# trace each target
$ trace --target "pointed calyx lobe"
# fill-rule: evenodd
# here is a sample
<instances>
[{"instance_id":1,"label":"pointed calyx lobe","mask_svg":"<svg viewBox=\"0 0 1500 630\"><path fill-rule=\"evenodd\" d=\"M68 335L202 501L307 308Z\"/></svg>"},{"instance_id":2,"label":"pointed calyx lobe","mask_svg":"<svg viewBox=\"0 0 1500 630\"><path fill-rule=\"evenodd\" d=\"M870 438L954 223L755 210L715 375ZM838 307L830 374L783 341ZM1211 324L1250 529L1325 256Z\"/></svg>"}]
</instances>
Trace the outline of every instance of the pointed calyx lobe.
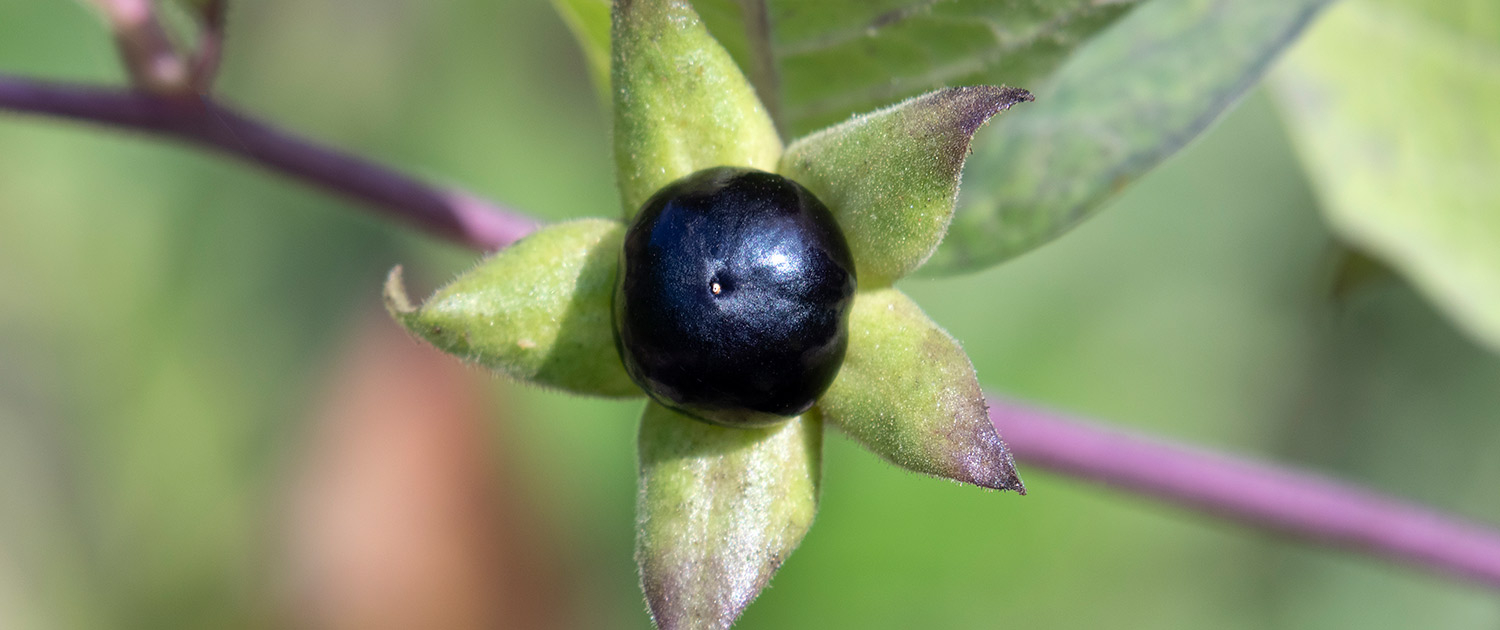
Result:
<instances>
[{"instance_id":1,"label":"pointed calyx lobe","mask_svg":"<svg viewBox=\"0 0 1500 630\"><path fill-rule=\"evenodd\" d=\"M618 221L591 219L548 226L479 263L476 267L458 277L418 307L410 305L397 267L386 284L386 307L408 330L444 351L524 381L581 394L616 397L637 396L643 394L629 378L614 348L610 305L624 228Z\"/></svg>"},{"instance_id":2,"label":"pointed calyx lobe","mask_svg":"<svg viewBox=\"0 0 1500 630\"><path fill-rule=\"evenodd\" d=\"M851 246L862 287L887 286L925 262L945 235L952 218L963 164L969 153L972 136L988 119L1016 103L1033 100L1026 90L989 86L940 89L795 140L782 157L779 171L810 189L834 212Z\"/></svg>"},{"instance_id":3,"label":"pointed calyx lobe","mask_svg":"<svg viewBox=\"0 0 1500 630\"><path fill-rule=\"evenodd\" d=\"M819 486L822 430L815 412L767 429L744 429L715 426L687 417L651 401L647 404L639 435L640 463L637 551L643 589L654 621L661 630L728 629L802 539L814 518Z\"/></svg>"},{"instance_id":4,"label":"pointed calyx lobe","mask_svg":"<svg viewBox=\"0 0 1500 630\"><path fill-rule=\"evenodd\" d=\"M851 315L849 347L841 371L818 405L824 419L888 461L913 471L995 489L1025 491L1009 451L988 418L985 400L971 363L956 341L932 321L901 291L889 288L859 293Z\"/></svg>"},{"instance_id":5,"label":"pointed calyx lobe","mask_svg":"<svg viewBox=\"0 0 1500 630\"><path fill-rule=\"evenodd\" d=\"M687 174L715 166L741 166L774 172L782 145L767 111L731 57L712 37L687 0L617 0L613 7L611 76L614 107L614 142L617 176L626 218L630 218L655 191Z\"/></svg>"}]
</instances>

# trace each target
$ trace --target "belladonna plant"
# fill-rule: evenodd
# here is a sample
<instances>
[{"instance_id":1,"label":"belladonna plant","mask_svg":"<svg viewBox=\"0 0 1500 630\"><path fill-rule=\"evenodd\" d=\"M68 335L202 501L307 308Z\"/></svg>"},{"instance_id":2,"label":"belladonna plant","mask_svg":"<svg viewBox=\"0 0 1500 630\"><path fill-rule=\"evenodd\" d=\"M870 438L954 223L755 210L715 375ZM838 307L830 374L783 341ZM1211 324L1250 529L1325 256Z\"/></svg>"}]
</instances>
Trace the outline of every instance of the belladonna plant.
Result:
<instances>
[{"instance_id":1,"label":"belladonna plant","mask_svg":"<svg viewBox=\"0 0 1500 630\"><path fill-rule=\"evenodd\" d=\"M0 111L98 123L210 150L364 203L367 209L476 249L515 247L487 261L419 308L412 308L393 273L387 297L398 318L433 343L522 380L582 394L621 397L651 396L641 428L640 560L649 602L660 626L721 627L732 623L800 539L814 514L822 426L831 424L901 467L984 486L1020 489L1006 447L980 417L984 406L967 358L891 284L922 262L947 227L957 179L973 128L1027 94L1017 90L978 87L939 91L782 146L750 88L686 6L658 1L625 3L616 14L613 71L617 158L624 213L619 220L582 221L544 228L522 214L308 140L229 107L213 90L227 3L193 2L201 31L193 51L159 27L150 1L96 0L114 29L133 82L129 88L81 85L0 74ZM1151 1L1092 43L1035 108L1053 129L1083 131L987 146L989 176L1000 159L1066 184L1068 196L1093 194L1100 164L1110 166L1108 183L1140 173L1194 134L1264 70L1266 60L1297 35L1325 0L1276 3ZM1005 431L1018 457L1032 466L1301 539L1409 563L1489 588L1500 588L1500 534L1495 528L1308 472L1121 432L993 396L988 417ZM1403 55L1399 44L1377 59L1325 41L1310 94L1362 94L1398 82L1439 78L1463 89L1429 90L1463 109L1484 106L1471 81L1452 83L1472 66L1459 56ZM698 273L695 296L646 301L645 310L627 308L616 336L617 296L641 288L620 272L652 247L629 247L628 234L697 221L683 211L702 212L715 237L683 229L678 248L656 249ZM702 363L656 360L694 347L668 334L630 342L637 325L649 331L690 330L687 341L814 359L769 367L725 351ZM776 255L821 252L826 276L805 286L764 283ZM1350 97L1293 102L1340 122L1338 133L1360 130L1359 106L1385 101ZM800 370L814 377L782 389L683 388L697 374L744 387L747 373L775 380ZM1362 129L1421 139L1405 109L1386 107ZM1117 136L1095 132L1106 124L1135 130L1155 157L1112 151ZM1046 230L1045 207L1002 207L1008 224ZM738 225L748 215L781 217L803 227L837 225L825 234L780 234L777 222ZM1404 208L1424 209L1414 170L1382 176L1406 193ZM1438 144L1415 143L1406 165L1445 157ZM1342 21L1342 37L1369 39L1366 21ZM1159 85L1173 88L1114 99L1121 86ZM606 60L598 34L589 28L590 59ZM788 349L764 343L775 329L797 343ZM726 244L755 264L736 269ZM852 268L857 282L841 284L835 268ZM1103 161L1070 162L1080 149ZM1025 147L1046 147L1053 160L1041 159ZM778 314L742 325L739 315ZM692 364L685 377L660 371ZM1428 114L1426 121L1478 119ZM1345 20L1362 15L1345 1ZM971 230L969 244L993 235Z\"/></svg>"},{"instance_id":2,"label":"belladonna plant","mask_svg":"<svg viewBox=\"0 0 1500 630\"><path fill-rule=\"evenodd\" d=\"M635 0L615 3L612 30L612 85L616 174L622 203L621 218L580 220L549 226L477 264L419 306L411 305L396 267L386 283L387 307L410 331L445 351L526 382L585 395L626 398L648 395L639 430L637 560L650 613L661 628L724 628L730 626L802 540L817 512L824 427L834 427L896 466L989 489L1024 491L1010 453L991 422L976 374L960 345L892 284L929 258L948 229L971 137L989 118L1032 96L1022 89L986 86L944 88L797 139L785 146L752 86L684 0Z\"/></svg>"}]
</instances>

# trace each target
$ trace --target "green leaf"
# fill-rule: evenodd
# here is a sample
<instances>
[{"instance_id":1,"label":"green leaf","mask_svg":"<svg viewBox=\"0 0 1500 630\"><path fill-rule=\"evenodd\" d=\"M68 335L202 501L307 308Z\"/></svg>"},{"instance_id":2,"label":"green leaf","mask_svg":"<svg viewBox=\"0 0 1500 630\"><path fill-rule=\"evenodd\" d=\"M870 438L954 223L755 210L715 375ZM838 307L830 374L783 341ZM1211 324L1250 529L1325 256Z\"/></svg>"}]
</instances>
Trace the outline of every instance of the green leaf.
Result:
<instances>
[{"instance_id":1,"label":"green leaf","mask_svg":"<svg viewBox=\"0 0 1500 630\"><path fill-rule=\"evenodd\" d=\"M709 425L648 401L641 423L637 553L643 587L653 619L661 630L729 628L803 538L813 520L819 491L822 429L816 414L808 414L767 429L740 429Z\"/></svg>"},{"instance_id":2,"label":"green leaf","mask_svg":"<svg viewBox=\"0 0 1500 630\"><path fill-rule=\"evenodd\" d=\"M769 39L769 24L764 0L692 0L693 5L713 36L728 52L750 81L774 121L779 122L777 109L780 103L779 87Z\"/></svg>"},{"instance_id":3,"label":"green leaf","mask_svg":"<svg viewBox=\"0 0 1500 630\"><path fill-rule=\"evenodd\" d=\"M638 396L644 394L629 378L614 346L611 301L625 226L614 220L588 219L548 226L486 259L438 291L419 308L411 306L401 282L400 267L393 269L384 291L389 312L412 332L444 351L524 381L581 394L615 397Z\"/></svg>"},{"instance_id":4,"label":"green leaf","mask_svg":"<svg viewBox=\"0 0 1500 630\"><path fill-rule=\"evenodd\" d=\"M602 102L607 106L611 101L609 85L610 77L610 44L611 13L609 0L551 0L552 6L573 34L583 53L592 83L598 91Z\"/></svg>"},{"instance_id":5,"label":"green leaf","mask_svg":"<svg viewBox=\"0 0 1500 630\"><path fill-rule=\"evenodd\" d=\"M926 261L946 233L953 213L961 173L974 133L991 117L1018 102L1032 100L1025 90L988 86L942 89L863 116L795 141L782 157L780 172L806 186L833 211L850 245L862 287L887 286Z\"/></svg>"},{"instance_id":6,"label":"green leaf","mask_svg":"<svg viewBox=\"0 0 1500 630\"><path fill-rule=\"evenodd\" d=\"M1003 84L1031 87L1041 84L1074 48L1125 13L1137 0L1045 0L1026 3L995 0L768 0L773 50L780 69L783 121L795 136L911 96L947 86L981 84Z\"/></svg>"},{"instance_id":7,"label":"green leaf","mask_svg":"<svg viewBox=\"0 0 1500 630\"><path fill-rule=\"evenodd\" d=\"M968 271L996 264L1055 238L1099 209L1104 201L1182 147L1232 106L1329 0L1155 0L1140 7L1078 52L1037 95L1037 104L1011 114L979 135L950 235L923 271L929 274Z\"/></svg>"},{"instance_id":8,"label":"green leaf","mask_svg":"<svg viewBox=\"0 0 1500 630\"><path fill-rule=\"evenodd\" d=\"M633 216L643 203L661 187L688 174L713 166L741 166L773 171L781 152L781 142L766 110L729 54L714 40L686 0L618 0L613 13L612 89L614 96L616 170L626 218Z\"/></svg>"},{"instance_id":9,"label":"green leaf","mask_svg":"<svg viewBox=\"0 0 1500 630\"><path fill-rule=\"evenodd\" d=\"M845 361L835 381L818 403L824 419L888 461L913 471L990 488L1025 492L1009 451L989 419L984 396L971 363L956 341L932 321L898 289L858 293L850 318L850 339Z\"/></svg>"},{"instance_id":10,"label":"green leaf","mask_svg":"<svg viewBox=\"0 0 1500 630\"><path fill-rule=\"evenodd\" d=\"M1290 58L1276 79L1293 138L1319 194L1327 219L1339 235L1391 265L1427 294L1469 334L1492 349L1500 350L1500 163L1500 11L1492 0L1441 2L1349 0L1333 10Z\"/></svg>"}]
</instances>

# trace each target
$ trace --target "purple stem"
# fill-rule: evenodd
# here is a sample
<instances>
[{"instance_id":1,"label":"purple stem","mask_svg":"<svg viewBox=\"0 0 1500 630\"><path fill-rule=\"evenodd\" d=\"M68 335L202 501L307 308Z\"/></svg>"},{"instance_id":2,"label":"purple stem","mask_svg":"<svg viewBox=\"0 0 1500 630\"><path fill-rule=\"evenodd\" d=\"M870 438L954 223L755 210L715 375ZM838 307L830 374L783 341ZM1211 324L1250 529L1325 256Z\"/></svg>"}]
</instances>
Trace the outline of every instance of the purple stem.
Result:
<instances>
[{"instance_id":1,"label":"purple stem","mask_svg":"<svg viewBox=\"0 0 1500 630\"><path fill-rule=\"evenodd\" d=\"M1388 498L1316 475L1136 437L998 399L990 399L992 419L1019 458L1029 464L1313 541L1404 561L1500 589L1500 532L1419 506ZM382 213L479 249L502 248L537 228L537 221L463 193L435 188L403 174L290 135L206 99L159 97L124 91L51 84L0 76L0 109L77 119L164 135L231 154L274 171L367 202Z\"/></svg>"},{"instance_id":2,"label":"purple stem","mask_svg":"<svg viewBox=\"0 0 1500 630\"><path fill-rule=\"evenodd\" d=\"M536 228L537 221L462 192L437 188L378 164L312 143L200 96L159 96L134 91L66 85L0 76L0 109L76 119L153 133L220 151L284 175L363 201L387 216L412 224L442 237L484 250L505 247Z\"/></svg>"},{"instance_id":3,"label":"purple stem","mask_svg":"<svg viewBox=\"0 0 1500 630\"><path fill-rule=\"evenodd\" d=\"M1256 525L1311 541L1391 558L1500 589L1500 532L1417 505L1383 496L1315 474L1134 436L993 397L989 398L990 417L1016 456L1033 466L1163 500L1239 522Z\"/></svg>"}]
</instances>

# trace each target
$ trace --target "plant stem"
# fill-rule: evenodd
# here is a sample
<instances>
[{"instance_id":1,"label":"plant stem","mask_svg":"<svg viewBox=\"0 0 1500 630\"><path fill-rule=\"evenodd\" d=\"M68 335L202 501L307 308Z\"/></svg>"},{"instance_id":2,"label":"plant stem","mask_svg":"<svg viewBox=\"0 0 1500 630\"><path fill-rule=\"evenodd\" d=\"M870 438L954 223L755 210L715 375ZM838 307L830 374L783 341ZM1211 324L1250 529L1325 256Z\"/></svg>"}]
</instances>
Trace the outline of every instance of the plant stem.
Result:
<instances>
[{"instance_id":1,"label":"plant stem","mask_svg":"<svg viewBox=\"0 0 1500 630\"><path fill-rule=\"evenodd\" d=\"M227 15L227 0L207 0L199 6L199 17L202 22L197 49L192 55L188 83L193 92L203 95L210 93L222 59Z\"/></svg>"},{"instance_id":2,"label":"plant stem","mask_svg":"<svg viewBox=\"0 0 1500 630\"><path fill-rule=\"evenodd\" d=\"M152 0L93 0L103 13L113 32L121 59L134 84L143 90L159 93L181 93L188 87L189 69L157 17Z\"/></svg>"},{"instance_id":3,"label":"plant stem","mask_svg":"<svg viewBox=\"0 0 1500 630\"><path fill-rule=\"evenodd\" d=\"M1410 563L1500 589L1500 531L1413 504L1386 497L1314 474L1133 436L1073 420L1060 415L992 398L990 416L1022 462L1046 469L1308 540ZM224 152L277 172L364 201L383 214L480 250L504 247L538 227L537 221L462 192L443 190L374 163L301 139L206 99L151 96L135 92L54 84L0 76L0 109L75 119L162 135Z\"/></svg>"},{"instance_id":4,"label":"plant stem","mask_svg":"<svg viewBox=\"0 0 1500 630\"><path fill-rule=\"evenodd\" d=\"M1410 503L1384 496L1311 473L1132 435L990 396L990 417L1018 459L1040 468L1148 496L1238 522L1258 526L1307 540L1398 560L1500 589L1500 531Z\"/></svg>"},{"instance_id":5,"label":"plant stem","mask_svg":"<svg viewBox=\"0 0 1500 630\"><path fill-rule=\"evenodd\" d=\"M0 76L0 109L76 119L156 134L220 151L309 184L328 189L366 203L388 217L404 221L442 237L484 250L505 247L536 228L537 221L466 193L434 187L402 173L298 137L197 95L163 96L131 91L58 84Z\"/></svg>"}]
</instances>

